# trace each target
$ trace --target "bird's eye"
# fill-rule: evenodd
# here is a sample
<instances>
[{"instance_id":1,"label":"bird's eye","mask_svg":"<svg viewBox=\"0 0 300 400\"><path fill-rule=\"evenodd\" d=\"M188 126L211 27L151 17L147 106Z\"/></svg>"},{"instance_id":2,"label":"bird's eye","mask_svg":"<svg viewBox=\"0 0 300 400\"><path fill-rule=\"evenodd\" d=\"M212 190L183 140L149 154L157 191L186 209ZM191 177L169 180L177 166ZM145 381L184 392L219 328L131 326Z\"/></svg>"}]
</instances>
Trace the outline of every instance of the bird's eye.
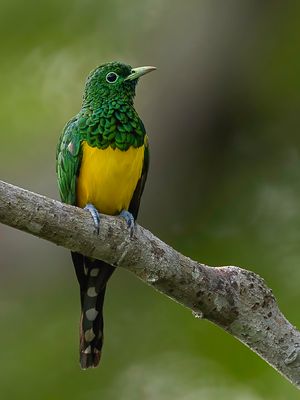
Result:
<instances>
[{"instance_id":1,"label":"bird's eye","mask_svg":"<svg viewBox=\"0 0 300 400\"><path fill-rule=\"evenodd\" d=\"M117 81L118 77L118 75L114 72L109 72L106 76L106 81L109 83L113 83Z\"/></svg>"}]
</instances>

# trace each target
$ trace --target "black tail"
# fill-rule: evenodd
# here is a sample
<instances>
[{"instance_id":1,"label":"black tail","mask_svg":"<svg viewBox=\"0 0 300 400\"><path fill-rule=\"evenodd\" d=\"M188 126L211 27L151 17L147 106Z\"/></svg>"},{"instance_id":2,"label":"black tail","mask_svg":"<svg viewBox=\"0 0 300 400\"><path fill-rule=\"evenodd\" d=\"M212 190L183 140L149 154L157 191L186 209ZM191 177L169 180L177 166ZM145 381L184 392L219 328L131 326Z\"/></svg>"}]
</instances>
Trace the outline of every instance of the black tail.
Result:
<instances>
[{"instance_id":1,"label":"black tail","mask_svg":"<svg viewBox=\"0 0 300 400\"><path fill-rule=\"evenodd\" d=\"M71 252L77 277L80 287L81 308L80 329L80 364L82 369L86 369L92 367L96 367L99 363L101 355L101 351L103 344L103 307L106 285L115 268L102 261L92 259L85 257L80 254Z\"/></svg>"}]
</instances>

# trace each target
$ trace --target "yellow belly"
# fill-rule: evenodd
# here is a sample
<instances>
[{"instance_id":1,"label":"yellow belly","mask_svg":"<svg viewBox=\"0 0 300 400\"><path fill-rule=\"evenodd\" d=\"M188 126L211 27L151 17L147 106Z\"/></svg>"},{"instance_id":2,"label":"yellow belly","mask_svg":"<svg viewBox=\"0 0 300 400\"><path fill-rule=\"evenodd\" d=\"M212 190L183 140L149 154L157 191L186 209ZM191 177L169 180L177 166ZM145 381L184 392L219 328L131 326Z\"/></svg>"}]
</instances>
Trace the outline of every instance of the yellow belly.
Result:
<instances>
[{"instance_id":1,"label":"yellow belly","mask_svg":"<svg viewBox=\"0 0 300 400\"><path fill-rule=\"evenodd\" d=\"M124 208L127 211L138 181L141 176L144 158L144 146L137 148L130 147L127 151L123 151L109 147L104 150L90 147L85 141L83 144L83 154L79 176L77 182L77 205L82 208L88 203L93 204L100 212L110 215L114 215L121 212Z\"/></svg>"}]
</instances>

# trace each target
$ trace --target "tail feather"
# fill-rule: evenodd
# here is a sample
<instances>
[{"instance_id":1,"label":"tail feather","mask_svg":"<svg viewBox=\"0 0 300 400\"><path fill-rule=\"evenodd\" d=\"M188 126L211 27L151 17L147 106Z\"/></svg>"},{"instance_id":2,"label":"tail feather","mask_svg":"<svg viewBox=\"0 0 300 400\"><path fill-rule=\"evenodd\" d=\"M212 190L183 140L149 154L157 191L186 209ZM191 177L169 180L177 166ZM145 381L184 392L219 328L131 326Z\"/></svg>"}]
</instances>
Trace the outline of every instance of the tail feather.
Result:
<instances>
[{"instance_id":1,"label":"tail feather","mask_svg":"<svg viewBox=\"0 0 300 400\"><path fill-rule=\"evenodd\" d=\"M106 286L98 294L97 296L91 297L86 294L84 298L84 305L81 316L80 337L80 362L81 368L86 369L90 367L96 367L99 363L101 356L101 351L103 344L103 305ZM87 293L91 288L95 287L91 286L87 289Z\"/></svg>"},{"instance_id":2,"label":"tail feather","mask_svg":"<svg viewBox=\"0 0 300 400\"><path fill-rule=\"evenodd\" d=\"M99 363L101 356L101 351L103 344L103 306L107 282L115 268L101 261L88 258L76 253L72 253L72 256L78 280L80 285L81 299L80 339L80 364L82 369L86 369L92 367L96 367Z\"/></svg>"}]
</instances>

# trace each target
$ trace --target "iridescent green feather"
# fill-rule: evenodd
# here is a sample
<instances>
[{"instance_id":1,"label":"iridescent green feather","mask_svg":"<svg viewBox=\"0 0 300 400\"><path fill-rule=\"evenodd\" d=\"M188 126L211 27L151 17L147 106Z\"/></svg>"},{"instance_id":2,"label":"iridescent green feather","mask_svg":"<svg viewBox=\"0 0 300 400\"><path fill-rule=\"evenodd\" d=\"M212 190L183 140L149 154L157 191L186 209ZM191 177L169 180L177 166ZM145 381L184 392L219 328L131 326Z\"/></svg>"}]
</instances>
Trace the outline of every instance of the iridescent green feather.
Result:
<instances>
[{"instance_id":1,"label":"iridescent green feather","mask_svg":"<svg viewBox=\"0 0 300 400\"><path fill-rule=\"evenodd\" d=\"M81 136L78 127L78 123L77 116L68 122L61 136L57 147L56 164L56 168L59 190L62 201L69 204L74 205L76 204L76 181L78 174L82 155L81 146Z\"/></svg>"},{"instance_id":2,"label":"iridescent green feather","mask_svg":"<svg viewBox=\"0 0 300 400\"><path fill-rule=\"evenodd\" d=\"M123 103L123 100L116 99L110 103L101 105L95 111L88 108L81 111L78 118L78 127L82 140L84 140L92 147L96 147L100 149L104 149L110 146L125 151L131 146L138 147L142 146L144 142L145 131L144 127L133 106Z\"/></svg>"}]
</instances>

